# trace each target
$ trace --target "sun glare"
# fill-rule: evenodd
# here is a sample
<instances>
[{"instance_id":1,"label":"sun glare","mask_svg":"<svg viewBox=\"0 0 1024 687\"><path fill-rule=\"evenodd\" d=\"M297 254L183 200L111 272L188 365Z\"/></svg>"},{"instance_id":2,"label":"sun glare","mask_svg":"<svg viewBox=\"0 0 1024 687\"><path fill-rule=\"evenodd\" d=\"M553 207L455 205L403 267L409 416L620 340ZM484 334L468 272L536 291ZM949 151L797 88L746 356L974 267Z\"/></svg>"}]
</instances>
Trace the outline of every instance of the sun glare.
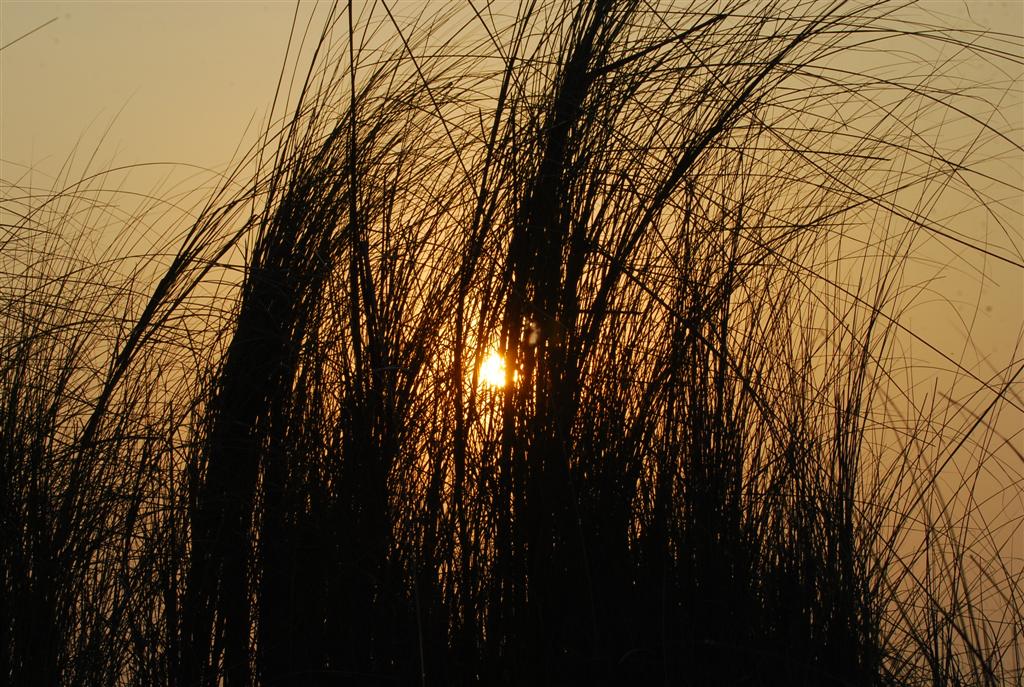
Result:
<instances>
[{"instance_id":1,"label":"sun glare","mask_svg":"<svg viewBox=\"0 0 1024 687\"><path fill-rule=\"evenodd\" d=\"M479 376L481 381L488 386L497 387L501 387L505 386L506 380L506 371L505 362L502 356L496 351L492 351L480 364Z\"/></svg>"}]
</instances>

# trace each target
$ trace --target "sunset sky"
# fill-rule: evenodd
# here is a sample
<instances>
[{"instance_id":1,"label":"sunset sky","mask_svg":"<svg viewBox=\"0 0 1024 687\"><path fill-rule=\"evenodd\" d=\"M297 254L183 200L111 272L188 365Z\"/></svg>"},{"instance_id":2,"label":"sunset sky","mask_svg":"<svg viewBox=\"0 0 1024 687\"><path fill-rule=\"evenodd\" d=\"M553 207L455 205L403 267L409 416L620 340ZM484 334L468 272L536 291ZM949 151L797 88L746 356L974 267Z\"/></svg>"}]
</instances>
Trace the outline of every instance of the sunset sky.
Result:
<instances>
[{"instance_id":1,"label":"sunset sky","mask_svg":"<svg viewBox=\"0 0 1024 687\"><path fill-rule=\"evenodd\" d=\"M295 6L289 1L155 2L49 2L1 0L0 11L0 65L0 170L5 181L49 189L77 144L78 152L64 179L79 179L92 152L98 153L89 171L109 166L143 163L184 163L214 170L224 170L239 150L250 146L266 120L285 55ZM1016 349L1024 322L1024 270L997 261L975 261L973 270L957 264L956 247L943 244L936 255L922 259L921 283L928 282L930 291L907 314L908 325L945 353L986 374L1022 356ZM1024 199L1007 196L1006 188L991 190L1009 208L1002 215L1015 223L1008 236L978 209L935 208L960 234L989 245L993 252L1020 262ZM949 0L922 3L926 10L959 26L1020 33L1024 28L1024 2L968 2ZM974 57L962 73L1004 89L1016 77L1017 85L992 112L994 124L1019 144L1024 141L1024 113L1019 74L1007 74ZM1023 172L1019 152L988 147L981 157L996 156L987 171L1010 179L1010 187L1021 188ZM147 192L166 174L191 174L170 166L134 171L129 183ZM392 3L396 15L421 12L422 3L402 0ZM927 368L930 354L924 348L912 352ZM303 20L313 8L308 2L299 13ZM970 344L963 341L965 330L972 331Z\"/></svg>"},{"instance_id":2,"label":"sunset sky","mask_svg":"<svg viewBox=\"0 0 1024 687\"><path fill-rule=\"evenodd\" d=\"M285 53L295 5L291 0L111 1L46 2L33 0L1 0L0 5L0 45L6 45L51 20L56 20L0 52L2 146L4 163L31 164L42 172L59 167L79 139L88 150L111 125L103 150L119 162L175 161L215 167L227 164L252 117L257 124L269 107ZM923 4L930 10L953 17L958 22L1009 31L1024 31L1024 3L1011 0L1002 2L935 0ZM421 0L395 0L396 12L415 13L422 5Z\"/></svg>"}]
</instances>

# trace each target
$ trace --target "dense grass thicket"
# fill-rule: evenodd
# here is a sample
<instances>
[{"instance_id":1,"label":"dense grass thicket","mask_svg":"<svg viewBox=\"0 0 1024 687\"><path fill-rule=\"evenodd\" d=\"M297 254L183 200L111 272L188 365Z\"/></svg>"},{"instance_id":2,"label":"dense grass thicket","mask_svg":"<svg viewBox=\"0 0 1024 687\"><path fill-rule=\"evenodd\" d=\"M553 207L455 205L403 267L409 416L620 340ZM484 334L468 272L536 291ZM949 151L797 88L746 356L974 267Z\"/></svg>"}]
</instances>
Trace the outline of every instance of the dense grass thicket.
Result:
<instances>
[{"instance_id":1,"label":"dense grass thicket","mask_svg":"<svg viewBox=\"0 0 1024 687\"><path fill-rule=\"evenodd\" d=\"M284 70L273 123L188 222L153 222L147 209L120 216L109 171L43 192L4 178L0 264L0 681L20 685L867 685L1020 685L1024 628L1021 352L975 366L931 351L948 369L939 377L917 367L921 350L946 348L904 320L927 292L914 261L937 260L977 281L1024 271L1020 177L993 178L991 165L1023 155L1021 122L999 116L1020 97L1022 37L944 28L913 4L726 0L719 2L469 2L411 20L400 2L325 7L293 28L293 53L316 54ZM971 199L993 231L981 236L940 205L953 197ZM483 383L479 364L495 350L505 358L505 386ZM1006 83L970 83L955 67L981 59Z\"/></svg>"}]
</instances>

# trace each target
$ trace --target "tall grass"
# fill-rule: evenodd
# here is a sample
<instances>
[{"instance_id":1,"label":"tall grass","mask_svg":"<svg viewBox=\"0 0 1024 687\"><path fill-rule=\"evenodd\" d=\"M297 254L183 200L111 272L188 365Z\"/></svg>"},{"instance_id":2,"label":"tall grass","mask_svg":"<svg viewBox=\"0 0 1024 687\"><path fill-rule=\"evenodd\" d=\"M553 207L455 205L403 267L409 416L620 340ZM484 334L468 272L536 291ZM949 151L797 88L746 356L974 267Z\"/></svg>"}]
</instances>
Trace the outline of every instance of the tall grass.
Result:
<instances>
[{"instance_id":1,"label":"tall grass","mask_svg":"<svg viewBox=\"0 0 1024 687\"><path fill-rule=\"evenodd\" d=\"M712 9L612 0L585 2L471 5L412 22L387 2L327 7L309 71L282 85L278 120L181 232L140 260L89 253L103 205L102 174L38 197L5 179L2 414L2 674L17 684L506 684L883 685L1020 683L1024 618L1021 596L1019 436L1001 436L1022 412L1019 353L987 372L947 357L961 384L923 398L909 345L930 345L905 319L919 289L913 258L931 240L955 247L968 267L979 258L1021 271L1019 213L997 194L1021 194L1019 179L991 191L977 181L991 139L1019 156L1020 129L986 120L999 106L952 80L951 62L923 74L849 70L845 58L892 45L942 45L1020 71L1021 37L948 30L907 4L721 2ZM932 194L973 193L1008 233L998 245L965 235L933 207ZM479 364L494 349L506 360L506 385L486 385ZM955 117L974 143L948 146L932 127ZM1002 520L985 498L1003 500ZM975 398L955 399L966 382Z\"/></svg>"}]
</instances>

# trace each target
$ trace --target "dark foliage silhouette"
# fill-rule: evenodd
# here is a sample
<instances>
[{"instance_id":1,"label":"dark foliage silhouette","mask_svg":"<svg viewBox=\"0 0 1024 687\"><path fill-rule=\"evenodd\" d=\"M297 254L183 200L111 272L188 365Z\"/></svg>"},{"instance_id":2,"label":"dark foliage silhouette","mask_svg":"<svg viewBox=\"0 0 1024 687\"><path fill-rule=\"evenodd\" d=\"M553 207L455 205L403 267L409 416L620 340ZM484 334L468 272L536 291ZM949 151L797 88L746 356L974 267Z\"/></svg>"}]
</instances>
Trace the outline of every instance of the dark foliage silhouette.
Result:
<instances>
[{"instance_id":1,"label":"dark foliage silhouette","mask_svg":"<svg viewBox=\"0 0 1024 687\"><path fill-rule=\"evenodd\" d=\"M944 511L946 489L969 495L981 473L999 474L1003 502L1021 504L1021 467L1005 464L1013 441L999 443L998 415L1022 411L1019 355L989 374L949 361L985 402L963 427L954 404L921 408L904 385L908 262L919 235L1021 270L1019 217L991 202L993 219L1019 228L1003 245L976 241L931 218L921 196L955 187L977 193L962 149L945 149L924 132L936 111L1020 154L1020 130L982 120L969 107L998 105L944 84L941 66L928 75L855 72L843 67L848 52L898 39L947 44L995 63L1020 66L1021 37L944 29L903 4L721 2L710 8L616 0L545 2L467 4L413 23L395 15L398 3L332 6L316 16L323 28L306 75L282 81L277 119L182 232L141 259L91 252L107 171L39 196L5 179L2 284L0 672L11 684L136 685L532 684L819 685L1015 684L1021 680L1021 567L995 528L971 535L984 502ZM505 385L484 383L479 362L495 350L505 359ZM970 453L974 472L952 471Z\"/></svg>"}]
</instances>

